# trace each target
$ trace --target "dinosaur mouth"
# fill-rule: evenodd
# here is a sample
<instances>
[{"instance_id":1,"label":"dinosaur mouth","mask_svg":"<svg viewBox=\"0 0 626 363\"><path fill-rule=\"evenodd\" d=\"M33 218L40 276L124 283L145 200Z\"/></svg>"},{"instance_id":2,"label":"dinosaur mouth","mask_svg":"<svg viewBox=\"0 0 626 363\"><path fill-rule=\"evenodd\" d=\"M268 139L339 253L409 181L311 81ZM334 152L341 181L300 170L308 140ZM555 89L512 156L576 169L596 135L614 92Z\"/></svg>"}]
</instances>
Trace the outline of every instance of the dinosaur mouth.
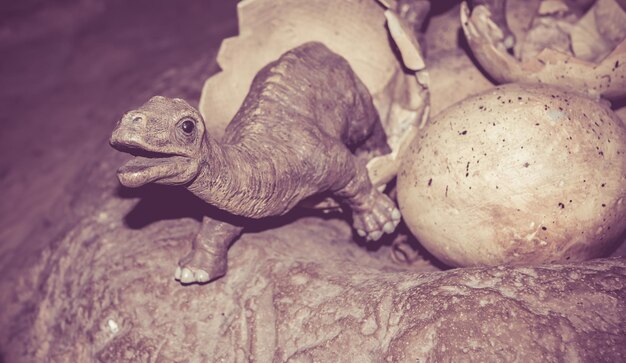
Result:
<instances>
[{"instance_id":1,"label":"dinosaur mouth","mask_svg":"<svg viewBox=\"0 0 626 363\"><path fill-rule=\"evenodd\" d=\"M175 177L185 173L189 166L190 162L189 158L181 155L149 151L137 148L123 147L120 149L118 144L118 149L135 156L117 170L117 175L122 185L129 187L138 187L148 183L175 178Z\"/></svg>"}]
</instances>

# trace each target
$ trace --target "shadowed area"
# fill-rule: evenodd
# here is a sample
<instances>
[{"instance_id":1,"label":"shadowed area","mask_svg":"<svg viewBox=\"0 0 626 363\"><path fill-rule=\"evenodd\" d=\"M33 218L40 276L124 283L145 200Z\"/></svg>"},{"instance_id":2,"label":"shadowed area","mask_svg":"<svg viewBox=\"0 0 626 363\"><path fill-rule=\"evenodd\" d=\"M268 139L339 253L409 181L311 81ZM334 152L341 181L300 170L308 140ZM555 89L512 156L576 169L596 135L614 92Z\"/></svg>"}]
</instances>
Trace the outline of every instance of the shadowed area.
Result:
<instances>
[{"instance_id":1,"label":"shadowed area","mask_svg":"<svg viewBox=\"0 0 626 363\"><path fill-rule=\"evenodd\" d=\"M214 58L221 39L236 33L235 4L229 1L188 1L184 7L165 2L129 1L72 0L47 2L32 1L6 2L0 5L4 20L0 23L0 48L3 55L0 68L0 122L9 127L0 134L0 186L3 202L0 206L0 261L9 256L20 259L33 254L48 238L61 230L62 218L55 218L51 209L68 203L72 196L72 189L67 187L91 164L98 162L98 155L108 151L107 139L114 124L125 111L142 103L155 93L185 97L191 102L197 102L202 81L217 70ZM19 253L8 253L17 246L25 250ZM180 79L176 86L171 85L170 79Z\"/></svg>"}]
</instances>

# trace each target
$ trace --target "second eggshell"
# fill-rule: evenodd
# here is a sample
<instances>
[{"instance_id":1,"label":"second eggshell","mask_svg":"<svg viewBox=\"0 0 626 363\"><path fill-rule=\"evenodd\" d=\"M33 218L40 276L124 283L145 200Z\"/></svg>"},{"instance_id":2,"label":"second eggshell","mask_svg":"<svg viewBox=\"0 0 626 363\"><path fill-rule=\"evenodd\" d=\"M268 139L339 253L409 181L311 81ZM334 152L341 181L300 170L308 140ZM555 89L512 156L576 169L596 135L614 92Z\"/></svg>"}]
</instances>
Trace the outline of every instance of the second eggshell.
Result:
<instances>
[{"instance_id":1,"label":"second eggshell","mask_svg":"<svg viewBox=\"0 0 626 363\"><path fill-rule=\"evenodd\" d=\"M498 87L455 104L437 116L421 135L416 138L403 156L398 182L398 199L404 220L421 244L442 261L452 266L486 265L578 261L606 255L619 243L626 226L626 131L622 123L608 106L586 96L551 86L520 84L511 84Z\"/></svg>"}]
</instances>

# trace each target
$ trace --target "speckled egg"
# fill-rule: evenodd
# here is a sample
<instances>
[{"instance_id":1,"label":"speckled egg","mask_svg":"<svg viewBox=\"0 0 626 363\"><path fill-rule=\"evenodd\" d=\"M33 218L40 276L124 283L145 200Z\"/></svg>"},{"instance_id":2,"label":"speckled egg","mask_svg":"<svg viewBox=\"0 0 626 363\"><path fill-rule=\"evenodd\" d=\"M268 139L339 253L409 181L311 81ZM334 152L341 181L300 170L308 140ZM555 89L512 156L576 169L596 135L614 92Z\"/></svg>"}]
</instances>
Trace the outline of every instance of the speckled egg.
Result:
<instances>
[{"instance_id":1,"label":"speckled egg","mask_svg":"<svg viewBox=\"0 0 626 363\"><path fill-rule=\"evenodd\" d=\"M495 88L464 100L439 114L412 144L404 155L398 177L398 200L403 217L412 232L427 249L442 261L452 266L491 265L506 263L519 264L553 262L578 261L606 255L620 242L626 228L626 130L621 121L607 105L583 95L551 86L519 84L510 84Z\"/></svg>"}]
</instances>

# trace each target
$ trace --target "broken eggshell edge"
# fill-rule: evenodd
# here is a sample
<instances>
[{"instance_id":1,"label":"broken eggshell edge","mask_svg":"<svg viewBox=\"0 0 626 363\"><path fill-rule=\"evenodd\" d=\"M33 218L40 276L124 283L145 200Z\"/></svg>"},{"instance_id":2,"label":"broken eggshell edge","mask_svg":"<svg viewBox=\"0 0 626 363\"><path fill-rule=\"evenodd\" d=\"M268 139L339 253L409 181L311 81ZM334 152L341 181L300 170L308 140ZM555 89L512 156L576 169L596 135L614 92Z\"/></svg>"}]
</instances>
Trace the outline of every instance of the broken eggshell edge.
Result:
<instances>
[{"instance_id":1,"label":"broken eggshell edge","mask_svg":"<svg viewBox=\"0 0 626 363\"><path fill-rule=\"evenodd\" d=\"M542 83L555 85L570 88L587 94L593 97L604 97L612 99L626 96L626 68L624 64L626 60L626 40L620 43L607 57L597 64L578 59L570 55L547 48L531 60L521 62L511 55L505 50L497 46L500 31L492 20L489 10L483 6L477 6L470 12L467 2L462 2L460 14L462 27L471 49L475 57L488 74L496 81L500 83L517 82Z\"/></svg>"}]
</instances>

